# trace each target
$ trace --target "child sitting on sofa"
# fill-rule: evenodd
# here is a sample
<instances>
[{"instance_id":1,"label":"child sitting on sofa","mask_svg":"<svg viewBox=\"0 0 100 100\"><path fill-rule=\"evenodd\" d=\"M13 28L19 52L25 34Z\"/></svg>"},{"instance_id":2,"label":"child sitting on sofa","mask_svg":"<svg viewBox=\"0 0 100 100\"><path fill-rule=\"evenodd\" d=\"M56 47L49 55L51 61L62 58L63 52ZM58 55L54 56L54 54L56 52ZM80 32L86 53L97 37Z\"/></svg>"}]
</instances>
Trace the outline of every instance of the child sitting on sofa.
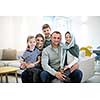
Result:
<instances>
[{"instance_id":1,"label":"child sitting on sofa","mask_svg":"<svg viewBox=\"0 0 100 100\"><path fill-rule=\"evenodd\" d=\"M20 60L21 65L20 68L23 69L24 69L24 70L21 75L22 82L25 83L33 83L34 81L34 77L33 77L36 71L40 71L40 66L37 65L40 63L40 53L39 49L36 48L36 41L34 36L28 36L27 41L27 48L29 49L26 49L22 56Z\"/></svg>"}]
</instances>

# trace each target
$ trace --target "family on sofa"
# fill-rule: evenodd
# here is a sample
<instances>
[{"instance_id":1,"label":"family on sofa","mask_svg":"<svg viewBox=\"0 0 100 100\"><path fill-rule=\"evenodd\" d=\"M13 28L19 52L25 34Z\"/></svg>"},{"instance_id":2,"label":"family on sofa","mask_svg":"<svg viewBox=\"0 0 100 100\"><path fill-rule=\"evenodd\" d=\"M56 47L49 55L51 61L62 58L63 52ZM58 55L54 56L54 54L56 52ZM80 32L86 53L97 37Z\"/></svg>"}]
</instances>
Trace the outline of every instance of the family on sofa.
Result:
<instances>
[{"instance_id":1,"label":"family on sofa","mask_svg":"<svg viewBox=\"0 0 100 100\"><path fill-rule=\"evenodd\" d=\"M56 31L54 31L51 35L51 29L49 25L48 24L44 24L42 28L43 32L45 36L45 38L41 35L43 34L37 34L36 37L32 36L29 36L27 39L27 47L25 51L21 57L20 60L20 67L23 71L24 70L21 75L22 82L25 83L41 82L48 83L53 81L51 80L57 79L61 81L61 82L79 83L81 82L82 78L83 75L81 70L79 70L78 65L79 52L79 48L77 44L75 43L75 39L73 35L69 32L66 32L65 35L65 44L61 43L61 37L62 37L60 32Z\"/></svg>"}]
</instances>

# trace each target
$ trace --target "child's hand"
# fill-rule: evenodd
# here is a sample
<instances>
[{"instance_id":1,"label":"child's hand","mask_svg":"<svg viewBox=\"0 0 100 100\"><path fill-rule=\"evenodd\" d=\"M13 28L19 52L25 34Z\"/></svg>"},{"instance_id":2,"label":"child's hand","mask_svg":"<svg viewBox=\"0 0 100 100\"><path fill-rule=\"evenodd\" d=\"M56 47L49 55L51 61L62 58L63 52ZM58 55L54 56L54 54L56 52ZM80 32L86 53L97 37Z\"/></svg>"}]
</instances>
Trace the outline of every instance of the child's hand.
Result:
<instances>
[{"instance_id":1,"label":"child's hand","mask_svg":"<svg viewBox=\"0 0 100 100\"><path fill-rule=\"evenodd\" d=\"M31 64L27 64L27 68L31 68L35 66L35 64L33 63L29 63Z\"/></svg>"},{"instance_id":2,"label":"child's hand","mask_svg":"<svg viewBox=\"0 0 100 100\"><path fill-rule=\"evenodd\" d=\"M78 64L74 64L70 69L71 73L75 70L78 69L79 65L78 67Z\"/></svg>"},{"instance_id":3,"label":"child's hand","mask_svg":"<svg viewBox=\"0 0 100 100\"><path fill-rule=\"evenodd\" d=\"M26 68L25 63L21 63L20 68L21 69L25 69Z\"/></svg>"}]
</instances>

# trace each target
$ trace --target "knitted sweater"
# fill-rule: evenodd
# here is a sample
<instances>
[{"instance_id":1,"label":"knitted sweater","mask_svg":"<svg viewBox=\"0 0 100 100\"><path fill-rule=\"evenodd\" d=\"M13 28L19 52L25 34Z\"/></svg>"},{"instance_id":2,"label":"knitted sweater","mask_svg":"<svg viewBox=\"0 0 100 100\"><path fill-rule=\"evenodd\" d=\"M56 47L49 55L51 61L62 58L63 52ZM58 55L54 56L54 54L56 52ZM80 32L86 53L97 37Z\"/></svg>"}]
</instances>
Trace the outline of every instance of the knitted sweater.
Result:
<instances>
[{"instance_id":1,"label":"knitted sweater","mask_svg":"<svg viewBox=\"0 0 100 100\"><path fill-rule=\"evenodd\" d=\"M61 50L61 46L57 47L59 48L54 48L50 45L44 49L42 53L42 65L43 69L53 75L55 75L56 72L60 66Z\"/></svg>"}]
</instances>

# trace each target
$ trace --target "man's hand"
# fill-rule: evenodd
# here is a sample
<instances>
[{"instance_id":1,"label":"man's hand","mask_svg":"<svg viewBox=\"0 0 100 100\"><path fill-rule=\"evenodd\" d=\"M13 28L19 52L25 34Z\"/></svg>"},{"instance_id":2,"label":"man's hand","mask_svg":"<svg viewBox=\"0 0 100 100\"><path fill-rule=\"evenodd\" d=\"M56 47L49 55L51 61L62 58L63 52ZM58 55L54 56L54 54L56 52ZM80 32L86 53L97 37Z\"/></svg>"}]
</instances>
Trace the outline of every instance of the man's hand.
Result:
<instances>
[{"instance_id":1,"label":"man's hand","mask_svg":"<svg viewBox=\"0 0 100 100\"><path fill-rule=\"evenodd\" d=\"M59 73L60 71L63 75L64 73L64 69L59 69Z\"/></svg>"},{"instance_id":2,"label":"man's hand","mask_svg":"<svg viewBox=\"0 0 100 100\"><path fill-rule=\"evenodd\" d=\"M78 67L78 64L74 64L70 69L71 73L75 70L78 69L79 65Z\"/></svg>"},{"instance_id":3,"label":"man's hand","mask_svg":"<svg viewBox=\"0 0 100 100\"><path fill-rule=\"evenodd\" d=\"M60 72L56 72L55 76L60 80L65 80L66 76Z\"/></svg>"}]
</instances>

